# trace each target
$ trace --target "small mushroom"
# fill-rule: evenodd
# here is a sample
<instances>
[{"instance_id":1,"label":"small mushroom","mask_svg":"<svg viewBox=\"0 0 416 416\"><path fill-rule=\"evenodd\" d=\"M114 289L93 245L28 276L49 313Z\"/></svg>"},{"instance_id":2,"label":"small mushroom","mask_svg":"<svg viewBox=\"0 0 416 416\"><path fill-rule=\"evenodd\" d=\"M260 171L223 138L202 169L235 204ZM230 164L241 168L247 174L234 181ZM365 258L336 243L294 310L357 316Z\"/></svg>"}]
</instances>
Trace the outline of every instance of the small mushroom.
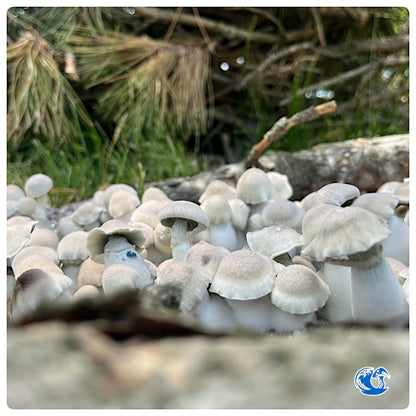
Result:
<instances>
[{"instance_id":1,"label":"small mushroom","mask_svg":"<svg viewBox=\"0 0 416 416\"><path fill-rule=\"evenodd\" d=\"M143 222L155 229L157 225L160 221L159 220L159 212L166 204L171 203L168 201L150 200L145 202L144 202L135 209L131 216L130 221L132 223Z\"/></svg>"},{"instance_id":2,"label":"small mushroom","mask_svg":"<svg viewBox=\"0 0 416 416\"><path fill-rule=\"evenodd\" d=\"M93 285L84 285L80 287L79 287L73 295L72 298L74 301L78 301L82 299L89 299L94 298L101 295L102 293L100 289L97 286Z\"/></svg>"},{"instance_id":3,"label":"small mushroom","mask_svg":"<svg viewBox=\"0 0 416 416\"><path fill-rule=\"evenodd\" d=\"M272 183L272 184L276 191L277 195L275 198L277 200L288 200L293 194L293 189L289 182L287 175L282 174L274 171L269 171L271 172L267 172L267 175Z\"/></svg>"},{"instance_id":4,"label":"small mushroom","mask_svg":"<svg viewBox=\"0 0 416 416\"><path fill-rule=\"evenodd\" d=\"M327 302L330 292L327 284L314 272L310 268L300 265L290 265L281 270L275 280L275 284L271 296L271 301L279 310L274 312L273 327L277 332L289 332L303 328L307 322L311 322L315 320L315 312ZM286 318L289 318L287 322Z\"/></svg>"},{"instance_id":5,"label":"small mushroom","mask_svg":"<svg viewBox=\"0 0 416 416\"><path fill-rule=\"evenodd\" d=\"M144 288L150 284L143 280L141 276L136 269L126 264L115 263L105 268L102 278L102 285L103 291L106 296L112 296L130 290L137 291Z\"/></svg>"},{"instance_id":6,"label":"small mushroom","mask_svg":"<svg viewBox=\"0 0 416 416\"><path fill-rule=\"evenodd\" d=\"M32 268L27 270L18 277L10 301L10 316L12 321L16 324L21 324L24 320L29 318L31 314L43 305L63 301L69 300L62 287L43 270L36 268Z\"/></svg>"},{"instance_id":7,"label":"small mushroom","mask_svg":"<svg viewBox=\"0 0 416 416\"><path fill-rule=\"evenodd\" d=\"M102 287L102 276L104 272L105 265L100 263L95 262L89 257L83 261L80 266L78 271L77 280L77 285L79 288L85 285L93 285L98 287Z\"/></svg>"},{"instance_id":8,"label":"small mushroom","mask_svg":"<svg viewBox=\"0 0 416 416\"><path fill-rule=\"evenodd\" d=\"M152 200L166 202L171 202L171 199L166 195L164 191L159 188L155 187L148 187L144 192L142 196L142 203Z\"/></svg>"},{"instance_id":9,"label":"small mushroom","mask_svg":"<svg viewBox=\"0 0 416 416\"><path fill-rule=\"evenodd\" d=\"M205 198L201 205L201 209L207 214L209 221L209 226L207 230L208 234L208 242L216 246L224 247L231 251L237 250L237 237L236 232L232 224L232 212L227 200L222 195L214 195Z\"/></svg>"},{"instance_id":10,"label":"small mushroom","mask_svg":"<svg viewBox=\"0 0 416 416\"><path fill-rule=\"evenodd\" d=\"M342 183L331 183L322 187L312 195L308 201L307 207L304 206L304 202L301 207L305 210L309 209L314 206L321 204L328 204L338 206L343 206L350 205L355 198L359 197L360 193L359 189L353 185Z\"/></svg>"},{"instance_id":11,"label":"small mushroom","mask_svg":"<svg viewBox=\"0 0 416 416\"><path fill-rule=\"evenodd\" d=\"M117 219L128 222L130 219L133 212L140 204L140 200L137 195L125 190L119 190L113 193L109 201L108 212L112 218Z\"/></svg>"},{"instance_id":12,"label":"small mushroom","mask_svg":"<svg viewBox=\"0 0 416 416\"><path fill-rule=\"evenodd\" d=\"M86 241L87 250L92 260L99 263L104 263L106 268L113 264L124 264L134 268L140 277L142 287L153 284L153 280L149 271L143 259L136 250L135 247L142 248L145 240L142 230L134 227L116 219L105 222L101 227L91 230L88 234Z\"/></svg>"},{"instance_id":13,"label":"small mushroom","mask_svg":"<svg viewBox=\"0 0 416 416\"><path fill-rule=\"evenodd\" d=\"M210 182L201 195L199 199L199 203L204 203L205 199L210 197L214 195L221 195L224 199L230 200L235 198L236 190L234 187L221 180L214 180Z\"/></svg>"},{"instance_id":14,"label":"small mushroom","mask_svg":"<svg viewBox=\"0 0 416 416\"><path fill-rule=\"evenodd\" d=\"M277 196L277 193L270 179L264 171L258 168L249 168L241 175L237 182L236 189L236 198L243 200L246 204L251 205L259 204L266 201L271 200Z\"/></svg>"},{"instance_id":15,"label":"small mushroom","mask_svg":"<svg viewBox=\"0 0 416 416\"><path fill-rule=\"evenodd\" d=\"M283 200L276 200L268 203L265 207L262 212L263 223L265 227L276 225L286 225L290 227L300 233L302 232L302 223L305 213L306 212L291 201Z\"/></svg>"},{"instance_id":16,"label":"small mushroom","mask_svg":"<svg viewBox=\"0 0 416 416\"><path fill-rule=\"evenodd\" d=\"M59 238L54 230L47 228L40 228L38 224L34 229L31 235L27 246L40 246L49 247L56 250L59 243Z\"/></svg>"},{"instance_id":17,"label":"small mushroom","mask_svg":"<svg viewBox=\"0 0 416 416\"><path fill-rule=\"evenodd\" d=\"M100 225L100 216L104 208L96 205L93 201L86 201L81 204L71 215L70 217L75 224L85 231L89 231L96 227Z\"/></svg>"},{"instance_id":18,"label":"small mushroom","mask_svg":"<svg viewBox=\"0 0 416 416\"><path fill-rule=\"evenodd\" d=\"M209 219L205 212L196 204L189 201L172 201L164 206L159 213L160 222L165 226L171 228L171 240L172 256L175 261L181 261L192 244L192 237L198 232L208 228L209 224Z\"/></svg>"},{"instance_id":19,"label":"small mushroom","mask_svg":"<svg viewBox=\"0 0 416 416\"><path fill-rule=\"evenodd\" d=\"M35 199L37 204L35 214L35 218L46 218L46 209L48 202L48 192L52 189L53 185L53 181L49 176L39 173L33 175L27 179L24 187L26 195Z\"/></svg>"},{"instance_id":20,"label":"small mushroom","mask_svg":"<svg viewBox=\"0 0 416 416\"><path fill-rule=\"evenodd\" d=\"M209 291L217 294L224 298L233 311L235 317L237 322L240 326L260 332L268 331L270 328L269 316L270 312L270 299L264 299L273 289L276 273L271 259L259 253L246 249L242 249L230 253L225 256L220 263L210 286Z\"/></svg>"},{"instance_id":21,"label":"small mushroom","mask_svg":"<svg viewBox=\"0 0 416 416\"><path fill-rule=\"evenodd\" d=\"M16 201L25 196L26 196L24 191L18 186L14 184L8 184L7 187L7 201L16 200Z\"/></svg>"}]
</instances>

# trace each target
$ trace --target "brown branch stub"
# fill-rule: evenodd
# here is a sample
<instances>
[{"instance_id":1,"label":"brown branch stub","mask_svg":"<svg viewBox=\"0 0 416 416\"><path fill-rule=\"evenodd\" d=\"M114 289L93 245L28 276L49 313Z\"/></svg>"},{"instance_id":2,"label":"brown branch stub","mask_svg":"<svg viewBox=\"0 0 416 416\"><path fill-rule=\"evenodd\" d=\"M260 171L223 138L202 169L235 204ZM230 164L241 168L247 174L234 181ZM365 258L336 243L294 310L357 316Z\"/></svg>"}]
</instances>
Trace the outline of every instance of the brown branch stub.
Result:
<instances>
[{"instance_id":1,"label":"brown branch stub","mask_svg":"<svg viewBox=\"0 0 416 416\"><path fill-rule=\"evenodd\" d=\"M251 148L245 164L249 167L256 165L257 161L267 148L274 142L284 137L289 130L293 127L316 119L326 114L334 112L336 109L336 102L335 100L328 102L314 107L310 107L295 114L289 118L285 117L280 118L273 126L271 129L266 132L261 141Z\"/></svg>"}]
</instances>

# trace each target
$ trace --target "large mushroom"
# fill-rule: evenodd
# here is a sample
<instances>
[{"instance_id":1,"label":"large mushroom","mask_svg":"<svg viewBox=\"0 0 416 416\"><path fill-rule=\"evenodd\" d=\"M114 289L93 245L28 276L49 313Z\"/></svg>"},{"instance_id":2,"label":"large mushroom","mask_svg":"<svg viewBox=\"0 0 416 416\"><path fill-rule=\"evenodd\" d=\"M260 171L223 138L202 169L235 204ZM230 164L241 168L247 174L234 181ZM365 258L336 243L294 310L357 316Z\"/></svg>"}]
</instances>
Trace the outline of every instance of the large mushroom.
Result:
<instances>
[{"instance_id":1,"label":"large mushroom","mask_svg":"<svg viewBox=\"0 0 416 416\"><path fill-rule=\"evenodd\" d=\"M209 219L206 213L196 204L189 201L172 201L167 204L160 210L159 215L160 222L165 226L171 228L171 239L172 257L174 261L182 261L186 253L192 245L192 239L195 234L208 228L209 224Z\"/></svg>"},{"instance_id":2,"label":"large mushroom","mask_svg":"<svg viewBox=\"0 0 416 416\"><path fill-rule=\"evenodd\" d=\"M383 251L381 243L390 233L387 223L369 211L358 207L348 207L329 214L323 223L321 228L308 246L304 247L303 252L318 261L326 261L351 267L351 290L352 312L353 319L357 322L391 324L404 324L408 318L408 307L404 292L394 273L383 255Z\"/></svg>"}]
</instances>

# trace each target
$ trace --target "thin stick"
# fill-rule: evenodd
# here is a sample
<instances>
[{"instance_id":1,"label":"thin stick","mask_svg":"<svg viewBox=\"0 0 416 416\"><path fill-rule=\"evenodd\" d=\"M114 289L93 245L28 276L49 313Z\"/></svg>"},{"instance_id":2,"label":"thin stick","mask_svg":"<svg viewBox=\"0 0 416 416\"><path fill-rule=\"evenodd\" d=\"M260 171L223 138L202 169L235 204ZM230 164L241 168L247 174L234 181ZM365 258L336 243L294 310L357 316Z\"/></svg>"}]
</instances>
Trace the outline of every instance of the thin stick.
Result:
<instances>
[{"instance_id":1,"label":"thin stick","mask_svg":"<svg viewBox=\"0 0 416 416\"><path fill-rule=\"evenodd\" d=\"M323 115L335 111L336 107L336 101L332 101L300 111L289 118L285 117L280 118L273 126L270 130L267 131L259 143L252 147L247 158L246 165L249 166L254 166L265 150L274 142L284 137L291 128L297 125L317 119Z\"/></svg>"}]
</instances>

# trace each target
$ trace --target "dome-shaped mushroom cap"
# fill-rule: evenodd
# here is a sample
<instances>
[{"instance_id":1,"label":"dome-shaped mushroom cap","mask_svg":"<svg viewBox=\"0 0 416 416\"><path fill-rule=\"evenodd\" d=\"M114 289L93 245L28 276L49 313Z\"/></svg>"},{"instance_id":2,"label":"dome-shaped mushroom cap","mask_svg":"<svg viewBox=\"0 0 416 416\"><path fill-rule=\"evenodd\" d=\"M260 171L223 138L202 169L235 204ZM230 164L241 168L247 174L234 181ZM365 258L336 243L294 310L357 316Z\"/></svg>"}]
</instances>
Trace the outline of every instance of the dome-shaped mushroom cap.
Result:
<instances>
[{"instance_id":1,"label":"dome-shaped mushroom cap","mask_svg":"<svg viewBox=\"0 0 416 416\"><path fill-rule=\"evenodd\" d=\"M312 198L311 207L319 204L328 204L333 205L340 206L344 204L348 201L352 200L358 197L360 193L359 189L353 185L342 183L331 183L324 186L317 191L315 193Z\"/></svg>"},{"instance_id":2,"label":"dome-shaped mushroom cap","mask_svg":"<svg viewBox=\"0 0 416 416\"><path fill-rule=\"evenodd\" d=\"M149 200L153 200L165 202L170 202L171 200L165 193L164 191L159 188L155 187L148 187L144 192L142 197L142 201L143 203L149 201Z\"/></svg>"},{"instance_id":3,"label":"dome-shaped mushroom cap","mask_svg":"<svg viewBox=\"0 0 416 416\"><path fill-rule=\"evenodd\" d=\"M138 272L132 267L125 264L113 264L107 267L106 267L102 276L102 286L104 294L108 296L111 296L124 291L131 290L137 290L141 289L140 276Z\"/></svg>"},{"instance_id":4,"label":"dome-shaped mushroom cap","mask_svg":"<svg viewBox=\"0 0 416 416\"><path fill-rule=\"evenodd\" d=\"M109 202L111 198L114 193L120 190L123 190L129 192L133 195L137 196L137 192L132 186L122 183L116 183L118 184L113 184L109 186L105 189L103 197L103 201L105 205L106 208L108 208Z\"/></svg>"},{"instance_id":5,"label":"dome-shaped mushroom cap","mask_svg":"<svg viewBox=\"0 0 416 416\"><path fill-rule=\"evenodd\" d=\"M88 257L88 252L86 246L86 239L89 233L85 231L75 231L75 232L68 234L61 239L57 247L57 252L59 257L61 261L67 264L71 263L80 263Z\"/></svg>"},{"instance_id":6,"label":"dome-shaped mushroom cap","mask_svg":"<svg viewBox=\"0 0 416 416\"><path fill-rule=\"evenodd\" d=\"M318 261L324 261L327 259L344 257L352 254L366 251L389 236L390 232L389 228L386 222L382 220L373 213L362 208L350 206L336 211L328 215L323 223L321 228L309 245L303 248L302 252Z\"/></svg>"},{"instance_id":7,"label":"dome-shaped mushroom cap","mask_svg":"<svg viewBox=\"0 0 416 416\"><path fill-rule=\"evenodd\" d=\"M77 283L78 287L86 285L93 285L98 287L102 287L102 276L104 272L105 268L104 264L94 262L89 256L88 258L84 260L80 266L77 277Z\"/></svg>"},{"instance_id":8,"label":"dome-shaped mushroom cap","mask_svg":"<svg viewBox=\"0 0 416 416\"><path fill-rule=\"evenodd\" d=\"M24 196L18 200L19 207L18 210L18 215L27 216L31 216L35 214L36 210L36 204L37 204L34 198L26 196Z\"/></svg>"},{"instance_id":9,"label":"dome-shaped mushroom cap","mask_svg":"<svg viewBox=\"0 0 416 416\"><path fill-rule=\"evenodd\" d=\"M60 263L58 255L56 250L52 249L51 247L41 246L27 246L23 248L19 252L14 258L12 264L13 268L13 264L17 264L27 257L34 254L38 254L46 257L57 265Z\"/></svg>"},{"instance_id":10,"label":"dome-shaped mushroom cap","mask_svg":"<svg viewBox=\"0 0 416 416\"><path fill-rule=\"evenodd\" d=\"M14 184L8 184L7 187L7 201L15 200L19 200L21 198L26 196L24 191L18 186Z\"/></svg>"},{"instance_id":11,"label":"dome-shaped mushroom cap","mask_svg":"<svg viewBox=\"0 0 416 416\"><path fill-rule=\"evenodd\" d=\"M98 228L95 228L89 232L86 241L86 246L89 254L93 261L100 263L104 263L104 248L106 244L112 236L123 236L132 244L139 248L143 248L145 240L145 236L143 235L143 231L139 228L134 227L124 222L114 219L108 221Z\"/></svg>"},{"instance_id":12,"label":"dome-shaped mushroom cap","mask_svg":"<svg viewBox=\"0 0 416 416\"><path fill-rule=\"evenodd\" d=\"M395 195L391 193L381 193L378 192L374 193L369 193L361 195L353 202L352 206L366 209L372 212L379 217L384 220L388 221L392 217L399 202L399 198Z\"/></svg>"},{"instance_id":13,"label":"dome-shaped mushroom cap","mask_svg":"<svg viewBox=\"0 0 416 416\"><path fill-rule=\"evenodd\" d=\"M140 204L140 200L137 195L131 193L131 192L124 190L119 190L114 192L109 200L108 209L109 214L114 218L120 217L134 210Z\"/></svg>"},{"instance_id":14,"label":"dome-shaped mushroom cap","mask_svg":"<svg viewBox=\"0 0 416 416\"><path fill-rule=\"evenodd\" d=\"M214 245L204 241L200 241L199 243L195 244L189 249L182 262L192 265L197 272L203 272L202 274L207 280L207 288L209 283L211 283L220 263L225 256L231 252L226 248Z\"/></svg>"},{"instance_id":15,"label":"dome-shaped mushroom cap","mask_svg":"<svg viewBox=\"0 0 416 416\"><path fill-rule=\"evenodd\" d=\"M236 189L236 197L248 204L258 204L276 197L277 195L276 191L270 179L264 171L258 168L249 168L241 175L237 182Z\"/></svg>"},{"instance_id":16,"label":"dome-shaped mushroom cap","mask_svg":"<svg viewBox=\"0 0 416 416\"><path fill-rule=\"evenodd\" d=\"M210 197L213 195L220 195L226 199L233 199L236 193L236 189L222 180L212 180L208 185L204 191L199 198L199 202L202 204L206 198Z\"/></svg>"},{"instance_id":17,"label":"dome-shaped mushroom cap","mask_svg":"<svg viewBox=\"0 0 416 416\"><path fill-rule=\"evenodd\" d=\"M309 268L302 265L290 265L286 267L277 275L271 295L271 300L274 305L287 312L299 314L311 313L324 306L328 299L330 294L329 286L314 272Z\"/></svg>"},{"instance_id":18,"label":"dome-shaped mushroom cap","mask_svg":"<svg viewBox=\"0 0 416 416\"><path fill-rule=\"evenodd\" d=\"M53 186L53 182L51 178L43 174L39 173L31 176L27 180L24 187L26 195L35 198L42 196L46 194L50 191Z\"/></svg>"},{"instance_id":19,"label":"dome-shaped mushroom cap","mask_svg":"<svg viewBox=\"0 0 416 416\"><path fill-rule=\"evenodd\" d=\"M400 205L401 204L409 204L409 181L407 181L405 182L400 184L394 192L395 195L398 196Z\"/></svg>"},{"instance_id":20,"label":"dome-shaped mushroom cap","mask_svg":"<svg viewBox=\"0 0 416 416\"><path fill-rule=\"evenodd\" d=\"M260 230L246 233L248 246L254 251L271 258L287 253L294 248L303 246L304 242L303 236L291 228L285 225L278 225L274 226L266 227Z\"/></svg>"},{"instance_id":21,"label":"dome-shaped mushroom cap","mask_svg":"<svg viewBox=\"0 0 416 416\"><path fill-rule=\"evenodd\" d=\"M225 256L220 263L214 277L209 290L226 298L240 300L256 299L270 293L274 285L275 273L273 262L270 258L247 249L242 249L230 253Z\"/></svg>"},{"instance_id":22,"label":"dome-shaped mushroom cap","mask_svg":"<svg viewBox=\"0 0 416 416\"><path fill-rule=\"evenodd\" d=\"M32 233L38 221L35 221L28 217L22 216L14 216L7 220L7 257L10 258L14 256L29 242L31 233Z\"/></svg>"},{"instance_id":23,"label":"dome-shaped mushroom cap","mask_svg":"<svg viewBox=\"0 0 416 416\"><path fill-rule=\"evenodd\" d=\"M165 226L172 228L173 225L176 219L180 219L187 220L188 225L187 227L188 231L202 231L209 227L209 219L206 213L195 203L183 200L181 201L173 201L167 204L160 210L159 215L160 222Z\"/></svg>"},{"instance_id":24,"label":"dome-shaped mushroom cap","mask_svg":"<svg viewBox=\"0 0 416 416\"><path fill-rule=\"evenodd\" d=\"M219 195L213 195L205 198L201 204L201 208L207 215L209 219L209 224L214 225L223 224L231 221L231 209L227 200L223 196Z\"/></svg>"},{"instance_id":25,"label":"dome-shaped mushroom cap","mask_svg":"<svg viewBox=\"0 0 416 416\"><path fill-rule=\"evenodd\" d=\"M342 210L342 208L333 205L325 204L320 204L311 208L306 212L304 217L302 221L302 232L304 239L305 245L309 244L321 228L322 224L325 220L328 215L336 211Z\"/></svg>"},{"instance_id":26,"label":"dome-shaped mushroom cap","mask_svg":"<svg viewBox=\"0 0 416 416\"><path fill-rule=\"evenodd\" d=\"M50 229L46 228L39 228L39 225L37 225L31 234L29 241L27 246L41 246L50 247L56 250L59 243L59 238L55 230Z\"/></svg>"},{"instance_id":27,"label":"dome-shaped mushroom cap","mask_svg":"<svg viewBox=\"0 0 416 416\"><path fill-rule=\"evenodd\" d=\"M93 223L99 220L101 212L103 211L103 207L97 205L92 201L85 201L71 214L70 218L78 225L82 227Z\"/></svg>"},{"instance_id":28,"label":"dome-shaped mushroom cap","mask_svg":"<svg viewBox=\"0 0 416 416\"><path fill-rule=\"evenodd\" d=\"M151 226L154 230L159 222L159 213L162 208L169 203L169 201L149 200L149 201L144 202L134 210L131 216L130 221L131 223L140 222L144 222Z\"/></svg>"},{"instance_id":29,"label":"dome-shaped mushroom cap","mask_svg":"<svg viewBox=\"0 0 416 416\"><path fill-rule=\"evenodd\" d=\"M282 200L286 200L290 198L293 194L293 189L289 182L287 175L282 174L274 171L269 171L271 172L267 172L267 175L271 181L273 186L278 194L274 199Z\"/></svg>"},{"instance_id":30,"label":"dome-shaped mushroom cap","mask_svg":"<svg viewBox=\"0 0 416 416\"><path fill-rule=\"evenodd\" d=\"M240 230L244 230L246 228L250 211L250 209L245 202L238 198L229 199L228 203L231 211L231 221L234 226Z\"/></svg>"},{"instance_id":31,"label":"dome-shaped mushroom cap","mask_svg":"<svg viewBox=\"0 0 416 416\"><path fill-rule=\"evenodd\" d=\"M302 221L305 214L305 211L294 203L290 201L286 200L276 200L268 203L264 208L262 212L263 222L264 226L266 227L274 225L286 225L300 232L302 228Z\"/></svg>"},{"instance_id":32,"label":"dome-shaped mushroom cap","mask_svg":"<svg viewBox=\"0 0 416 416\"><path fill-rule=\"evenodd\" d=\"M172 261L162 268L158 269L157 276L155 283L156 286L172 286L179 289L181 294L179 308L181 311L188 312L192 310L196 305L207 293L207 287L209 283L200 278L193 266L184 262L180 262Z\"/></svg>"}]
</instances>

